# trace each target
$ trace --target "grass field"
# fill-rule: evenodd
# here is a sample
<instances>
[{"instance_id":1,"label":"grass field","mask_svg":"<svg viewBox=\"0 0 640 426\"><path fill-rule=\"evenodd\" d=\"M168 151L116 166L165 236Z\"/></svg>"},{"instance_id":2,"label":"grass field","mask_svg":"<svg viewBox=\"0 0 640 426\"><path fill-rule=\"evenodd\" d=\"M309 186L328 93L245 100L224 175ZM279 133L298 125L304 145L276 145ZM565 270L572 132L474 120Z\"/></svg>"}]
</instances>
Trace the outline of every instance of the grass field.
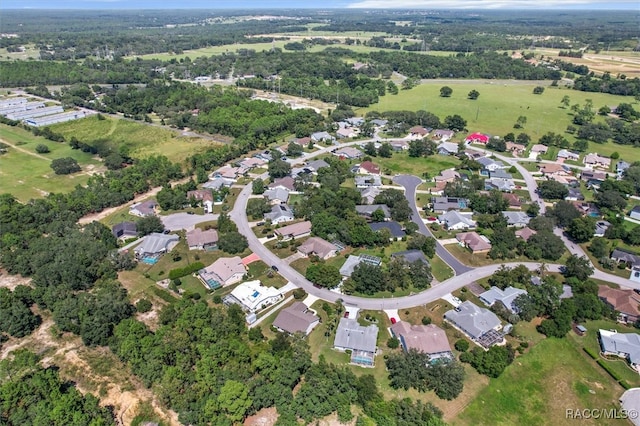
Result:
<instances>
[{"instance_id":1,"label":"grass field","mask_svg":"<svg viewBox=\"0 0 640 426\"><path fill-rule=\"evenodd\" d=\"M380 165L382 172L389 175L402 174L410 174L422 177L424 173L429 173L430 176L438 175L442 170L457 166L460 162L455 156L449 156L435 155L425 158L421 158L409 157L407 153L403 152L396 152L389 158L375 157L374 162Z\"/></svg>"},{"instance_id":2,"label":"grass field","mask_svg":"<svg viewBox=\"0 0 640 426\"><path fill-rule=\"evenodd\" d=\"M85 184L91 173L102 170L101 162L89 154L76 150L72 150L68 144L49 141L41 137L37 137L23 129L0 124L0 140L16 146L8 148L8 152L0 156L0 193L10 193L23 202L33 198L39 198L48 193L53 192L61 193L70 191L76 186ZM56 175L50 167L51 160L64 157L71 157L77 160L83 170L78 173L70 175ZM45 154L36 154L35 149L38 144L45 144L52 152Z\"/></svg>"},{"instance_id":3,"label":"grass field","mask_svg":"<svg viewBox=\"0 0 640 426\"><path fill-rule=\"evenodd\" d=\"M467 81L463 80L449 80L445 81L428 81L410 90L400 91L399 95L388 95L381 97L379 103L357 110L357 115L363 115L369 111L412 110L428 110L443 119L448 115L458 114L467 120L467 127L470 132L479 131L494 135L504 135L510 132L526 132L535 142L548 131L562 134L572 143L574 136L565 133L566 128L571 122L570 110L561 108L560 100L566 95L570 97L570 103L584 105L586 99L591 99L596 110L602 106L615 106L622 102L631 103L637 110L638 104L633 98L599 93L590 93L558 87L550 87L550 82L504 81L482 80ZM605 155L617 150L623 158L627 157L625 148L631 148L610 143L600 145L591 143L591 148ZM440 89L443 85L453 88L452 96L448 98L439 97ZM512 128L519 116L527 116L527 122L522 130ZM467 99L467 94L474 89L481 93L476 101ZM531 90L539 84L546 88L542 95L534 95ZM595 120L602 120L601 116ZM640 154L634 150L636 156Z\"/></svg>"},{"instance_id":4,"label":"grass field","mask_svg":"<svg viewBox=\"0 0 640 426\"><path fill-rule=\"evenodd\" d=\"M490 379L489 385L483 389L470 405L450 423L454 425L557 425L577 422L566 419L566 409L611 409L619 407L617 400L624 390L618 385L569 338L561 339L549 338L543 340L524 355L518 358L496 379ZM601 420L588 419L580 421L580 424L606 424ZM627 420L606 420L608 425L627 425Z\"/></svg>"},{"instance_id":5,"label":"grass field","mask_svg":"<svg viewBox=\"0 0 640 426\"><path fill-rule=\"evenodd\" d=\"M62 134L69 140L73 135L80 141L90 143L95 140L104 139L119 147L124 146L128 147L131 156L140 158L152 155L163 155L175 162L182 162L189 156L210 146L216 146L215 142L199 138L185 137L180 136L178 132L164 127L152 126L124 119L119 119L110 117L100 120L96 115L85 119L51 126L52 130Z\"/></svg>"}]
</instances>

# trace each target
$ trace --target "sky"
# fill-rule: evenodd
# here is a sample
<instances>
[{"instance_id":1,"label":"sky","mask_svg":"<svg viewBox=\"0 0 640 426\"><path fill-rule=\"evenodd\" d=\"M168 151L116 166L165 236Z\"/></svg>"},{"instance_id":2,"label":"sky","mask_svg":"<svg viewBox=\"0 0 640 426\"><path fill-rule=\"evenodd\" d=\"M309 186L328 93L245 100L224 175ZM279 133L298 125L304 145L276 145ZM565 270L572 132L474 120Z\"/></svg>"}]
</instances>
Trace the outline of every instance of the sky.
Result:
<instances>
[{"instance_id":1,"label":"sky","mask_svg":"<svg viewBox=\"0 0 640 426\"><path fill-rule=\"evenodd\" d=\"M323 8L382 8L386 9L399 8L414 9L418 8L427 9L484 9L488 10L511 9L615 9L640 11L640 2L636 0L615 0L611 2L600 0L272 0L268 1L240 0L231 1L209 0L190 0L186 2L177 2L165 0L0 0L0 9L22 9L26 8L35 9L243 9L308 8L312 9Z\"/></svg>"}]
</instances>

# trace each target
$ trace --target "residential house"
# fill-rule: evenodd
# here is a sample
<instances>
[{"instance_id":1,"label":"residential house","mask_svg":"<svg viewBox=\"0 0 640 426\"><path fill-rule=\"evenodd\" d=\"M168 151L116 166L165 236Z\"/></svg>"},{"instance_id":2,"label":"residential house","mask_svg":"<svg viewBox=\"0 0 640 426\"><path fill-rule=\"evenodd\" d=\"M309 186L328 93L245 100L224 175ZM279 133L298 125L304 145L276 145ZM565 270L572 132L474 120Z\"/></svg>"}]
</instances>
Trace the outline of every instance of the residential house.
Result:
<instances>
[{"instance_id":1,"label":"residential house","mask_svg":"<svg viewBox=\"0 0 640 426\"><path fill-rule=\"evenodd\" d=\"M288 205L284 204L280 204L272 206L271 212L264 214L264 220L269 220L273 225L285 222L293 221L295 219L293 211Z\"/></svg>"},{"instance_id":2,"label":"residential house","mask_svg":"<svg viewBox=\"0 0 640 426\"><path fill-rule=\"evenodd\" d=\"M475 133L471 134L465 138L464 142L468 144L479 144L486 145L489 141L490 140L489 136L481 133Z\"/></svg>"},{"instance_id":3,"label":"residential house","mask_svg":"<svg viewBox=\"0 0 640 426\"><path fill-rule=\"evenodd\" d=\"M620 180L622 179L625 171L630 167L630 163L626 162L622 160L619 160L616 164L616 169L617 179Z\"/></svg>"},{"instance_id":4,"label":"residential house","mask_svg":"<svg viewBox=\"0 0 640 426\"><path fill-rule=\"evenodd\" d=\"M498 332L501 328L501 323L498 317L488 309L481 308L469 301L465 301L456 308L445 313L444 318L466 334L471 340L480 344L487 348L496 343L499 343L503 341L502 335Z\"/></svg>"},{"instance_id":5,"label":"residential house","mask_svg":"<svg viewBox=\"0 0 640 426\"><path fill-rule=\"evenodd\" d=\"M633 369L640 373L640 334L634 333L620 333L614 330L609 330L599 329L599 339L602 355L614 355L625 359Z\"/></svg>"},{"instance_id":6,"label":"residential house","mask_svg":"<svg viewBox=\"0 0 640 426\"><path fill-rule=\"evenodd\" d=\"M548 149L548 147L544 145L540 144L534 144L531 149L530 151L532 154L536 154L536 156L540 154L543 154L547 153Z\"/></svg>"},{"instance_id":7,"label":"residential house","mask_svg":"<svg viewBox=\"0 0 640 426\"><path fill-rule=\"evenodd\" d=\"M640 220L640 207L638 204L631 209L629 213L629 217L633 219Z\"/></svg>"},{"instance_id":8,"label":"residential house","mask_svg":"<svg viewBox=\"0 0 640 426\"><path fill-rule=\"evenodd\" d=\"M534 230L528 227L525 227L515 231L515 234L517 238L521 238L526 241L527 241L534 235L538 233Z\"/></svg>"},{"instance_id":9,"label":"residential house","mask_svg":"<svg viewBox=\"0 0 640 426\"><path fill-rule=\"evenodd\" d=\"M618 321L632 324L640 319L640 295L629 289L612 288L604 285L598 285L598 296L601 300L609 305L613 309L618 312Z\"/></svg>"},{"instance_id":10,"label":"residential house","mask_svg":"<svg viewBox=\"0 0 640 426\"><path fill-rule=\"evenodd\" d=\"M452 130L446 129L436 129L435 131L434 129L432 136L432 140L443 142L445 142L451 139L455 134L456 133Z\"/></svg>"},{"instance_id":11,"label":"residential house","mask_svg":"<svg viewBox=\"0 0 640 426\"><path fill-rule=\"evenodd\" d=\"M315 160L311 161L306 164L306 168L310 169L313 173L317 173L321 168L330 167L330 166L326 161L322 160Z\"/></svg>"},{"instance_id":12,"label":"residential house","mask_svg":"<svg viewBox=\"0 0 640 426\"><path fill-rule=\"evenodd\" d=\"M438 154L443 155L456 155L458 152L458 145L457 143L449 142L443 142L438 145L437 150Z\"/></svg>"},{"instance_id":13,"label":"residential house","mask_svg":"<svg viewBox=\"0 0 640 426\"><path fill-rule=\"evenodd\" d=\"M269 189L264 192L263 195L269 202L272 205L283 204L287 203L289 196L289 191L281 187L277 187L275 188Z\"/></svg>"},{"instance_id":14,"label":"residential house","mask_svg":"<svg viewBox=\"0 0 640 426\"><path fill-rule=\"evenodd\" d=\"M391 235L391 239L396 239L404 237L406 235L401 224L397 222L393 221L388 221L384 222L375 222L369 223L369 227L375 232L381 231L383 229L388 229Z\"/></svg>"},{"instance_id":15,"label":"residential house","mask_svg":"<svg viewBox=\"0 0 640 426\"><path fill-rule=\"evenodd\" d=\"M203 283L206 286L211 289L214 289L234 284L241 281L246 273L246 268L239 256L235 256L230 258L220 258L207 267L202 269L197 273L198 277Z\"/></svg>"},{"instance_id":16,"label":"residential house","mask_svg":"<svg viewBox=\"0 0 640 426\"><path fill-rule=\"evenodd\" d=\"M559 149L556 159L558 161L562 161L567 160L578 161L579 159L579 154L574 152L569 151L565 149L561 149L560 151Z\"/></svg>"},{"instance_id":17,"label":"residential house","mask_svg":"<svg viewBox=\"0 0 640 426\"><path fill-rule=\"evenodd\" d=\"M435 182L452 182L460 178L460 174L454 169L447 169L440 172L440 175L436 176L434 179Z\"/></svg>"},{"instance_id":18,"label":"residential house","mask_svg":"<svg viewBox=\"0 0 640 426\"><path fill-rule=\"evenodd\" d=\"M337 249L335 245L319 237L311 237L298 247L298 252L308 257L309 256L314 255L323 260L336 256L337 252Z\"/></svg>"},{"instance_id":19,"label":"residential house","mask_svg":"<svg viewBox=\"0 0 640 426\"><path fill-rule=\"evenodd\" d=\"M485 190L497 190L503 192L510 192L514 190L516 186L513 180L508 179L495 178L485 179L484 184Z\"/></svg>"},{"instance_id":20,"label":"residential house","mask_svg":"<svg viewBox=\"0 0 640 426\"><path fill-rule=\"evenodd\" d=\"M584 156L583 163L587 166L594 168L603 168L608 170L611 165L611 159L607 157L602 156L596 153L590 153Z\"/></svg>"},{"instance_id":21,"label":"residential house","mask_svg":"<svg viewBox=\"0 0 640 426\"><path fill-rule=\"evenodd\" d=\"M453 359L453 355L445 331L439 327L433 324L425 325L412 325L404 321L398 321L390 327L393 336L397 338L405 351L415 350L429 355L430 360L434 360L442 358L449 359Z\"/></svg>"},{"instance_id":22,"label":"residential house","mask_svg":"<svg viewBox=\"0 0 640 426\"><path fill-rule=\"evenodd\" d=\"M163 254L170 252L179 242L179 236L174 234L152 233L144 237L142 243L135 248L134 251L136 258L144 261L146 259L156 258Z\"/></svg>"},{"instance_id":23,"label":"residential house","mask_svg":"<svg viewBox=\"0 0 640 426\"><path fill-rule=\"evenodd\" d=\"M323 131L324 132L317 132L313 133L310 137L313 142L332 142L336 139L327 132Z\"/></svg>"},{"instance_id":24,"label":"residential house","mask_svg":"<svg viewBox=\"0 0 640 426\"><path fill-rule=\"evenodd\" d=\"M383 127L387 125L388 121L389 120L381 119L373 119L375 120L371 120L372 124L373 124L378 127Z\"/></svg>"},{"instance_id":25,"label":"residential house","mask_svg":"<svg viewBox=\"0 0 640 426\"><path fill-rule=\"evenodd\" d=\"M580 177L581 180L586 182L589 184L594 184L597 186L605 180L607 179L607 173L602 171L582 170Z\"/></svg>"},{"instance_id":26,"label":"residential house","mask_svg":"<svg viewBox=\"0 0 640 426\"><path fill-rule=\"evenodd\" d=\"M507 220L507 226L511 226L519 228L525 227L528 225L531 218L525 213L520 211L503 211L502 214Z\"/></svg>"},{"instance_id":27,"label":"residential house","mask_svg":"<svg viewBox=\"0 0 640 426\"><path fill-rule=\"evenodd\" d=\"M250 158L246 158L240 161L238 164L241 168L247 171L248 171L257 167L261 167L267 165L267 161L263 159L256 157L252 157Z\"/></svg>"},{"instance_id":28,"label":"residential house","mask_svg":"<svg viewBox=\"0 0 640 426\"><path fill-rule=\"evenodd\" d=\"M357 127L362 125L363 123L364 125L365 119L362 117L349 117L351 118L346 118L345 120L349 125Z\"/></svg>"},{"instance_id":29,"label":"residential house","mask_svg":"<svg viewBox=\"0 0 640 426\"><path fill-rule=\"evenodd\" d=\"M513 179L513 176L509 173L503 169L496 169L498 170L489 171L489 177L492 179L502 179L509 180Z\"/></svg>"},{"instance_id":30,"label":"residential house","mask_svg":"<svg viewBox=\"0 0 640 426\"><path fill-rule=\"evenodd\" d=\"M432 210L437 213L444 213L448 211L453 210L466 209L468 206L469 200L465 198L455 197L432 197L431 200Z\"/></svg>"},{"instance_id":31,"label":"residential house","mask_svg":"<svg viewBox=\"0 0 640 426\"><path fill-rule=\"evenodd\" d=\"M581 201L585 200L585 198L579 188L568 188L568 193L564 200L569 201Z\"/></svg>"},{"instance_id":32,"label":"residential house","mask_svg":"<svg viewBox=\"0 0 640 426\"><path fill-rule=\"evenodd\" d=\"M124 239L133 237L137 237L137 227L136 223L132 222L124 221L126 222L121 222L117 224L112 227L112 234L117 238L122 238Z\"/></svg>"},{"instance_id":33,"label":"residential house","mask_svg":"<svg viewBox=\"0 0 640 426\"><path fill-rule=\"evenodd\" d=\"M284 177L275 179L273 182L268 185L268 188L271 189L281 188L291 192L296 190L295 189L294 184L295 180L290 176L286 176Z\"/></svg>"},{"instance_id":34,"label":"residential house","mask_svg":"<svg viewBox=\"0 0 640 426\"><path fill-rule=\"evenodd\" d=\"M348 128L341 128L336 131L336 137L339 139L347 139L356 137L359 133L355 131L355 129L347 127Z\"/></svg>"},{"instance_id":35,"label":"residential house","mask_svg":"<svg viewBox=\"0 0 640 426\"><path fill-rule=\"evenodd\" d=\"M264 287L258 279L253 281L245 282L237 286L231 293L228 302L235 303L241 306L245 312L255 313L265 308L278 302L283 299L282 293L277 289L273 287Z\"/></svg>"},{"instance_id":36,"label":"residential house","mask_svg":"<svg viewBox=\"0 0 640 426\"><path fill-rule=\"evenodd\" d=\"M488 154L478 151L470 149L465 149L464 153L469 159L473 160L477 160L480 158L488 156Z\"/></svg>"},{"instance_id":37,"label":"residential house","mask_svg":"<svg viewBox=\"0 0 640 426\"><path fill-rule=\"evenodd\" d=\"M470 250L474 254L485 253L491 250L491 243L488 238L479 234L474 231L469 232L464 232L456 234L456 239L461 246L465 247Z\"/></svg>"},{"instance_id":38,"label":"residential house","mask_svg":"<svg viewBox=\"0 0 640 426\"><path fill-rule=\"evenodd\" d=\"M377 346L376 348L378 328L374 323L366 327L360 325L355 318L341 318L337 328L334 343L334 349L341 351L351 350L351 363L362 366L373 367Z\"/></svg>"},{"instance_id":39,"label":"residential house","mask_svg":"<svg viewBox=\"0 0 640 426\"><path fill-rule=\"evenodd\" d=\"M204 210L204 214L213 212L213 206L214 202L213 197L211 190L205 189L201 189L199 190L193 190L187 192L187 200L193 199L201 204Z\"/></svg>"},{"instance_id":40,"label":"residential house","mask_svg":"<svg viewBox=\"0 0 640 426\"><path fill-rule=\"evenodd\" d=\"M366 187L359 186L356 179L356 187L361 188L360 191L362 198L362 202L367 204L371 204L375 202L375 197L381 193L381 190L376 186L364 186Z\"/></svg>"},{"instance_id":41,"label":"residential house","mask_svg":"<svg viewBox=\"0 0 640 426\"><path fill-rule=\"evenodd\" d=\"M214 229L203 230L199 228L195 228L186 233L186 239L189 250L207 250L213 249L217 247L218 237L218 232Z\"/></svg>"},{"instance_id":42,"label":"residential house","mask_svg":"<svg viewBox=\"0 0 640 426\"><path fill-rule=\"evenodd\" d=\"M310 137L305 137L301 138L298 138L291 141L303 147L308 147L309 143L313 142Z\"/></svg>"},{"instance_id":43,"label":"residential house","mask_svg":"<svg viewBox=\"0 0 640 426\"><path fill-rule=\"evenodd\" d=\"M393 140L389 142L389 143L394 151L403 151L408 150L409 146L409 142L405 140Z\"/></svg>"},{"instance_id":44,"label":"residential house","mask_svg":"<svg viewBox=\"0 0 640 426\"><path fill-rule=\"evenodd\" d=\"M421 126L414 126L409 129L409 136L416 138L424 138L429 132L429 130Z\"/></svg>"},{"instance_id":45,"label":"residential house","mask_svg":"<svg viewBox=\"0 0 640 426\"><path fill-rule=\"evenodd\" d=\"M202 185L203 187L207 189L219 191L224 187L230 188L236 180L221 177L217 177L210 180Z\"/></svg>"},{"instance_id":46,"label":"residential house","mask_svg":"<svg viewBox=\"0 0 640 426\"><path fill-rule=\"evenodd\" d=\"M539 170L542 175L548 178L551 175L555 175L566 176L570 174L570 170L565 166L561 164L553 163L544 163L538 165Z\"/></svg>"},{"instance_id":47,"label":"residential house","mask_svg":"<svg viewBox=\"0 0 640 426\"><path fill-rule=\"evenodd\" d=\"M354 270L356 266L362 263L365 263L376 266L380 266L382 259L378 257L374 256L362 254L358 256L350 255L340 269L340 274L344 277L350 277Z\"/></svg>"},{"instance_id":48,"label":"residential house","mask_svg":"<svg viewBox=\"0 0 640 426\"><path fill-rule=\"evenodd\" d=\"M230 165L225 165L212 172L209 178L211 179L223 177L222 178L230 179L234 180L237 179L240 174L240 167L234 167Z\"/></svg>"},{"instance_id":49,"label":"residential house","mask_svg":"<svg viewBox=\"0 0 640 426\"><path fill-rule=\"evenodd\" d=\"M151 216L156 214L156 208L158 207L158 203L154 200L149 200L134 204L129 208L129 214L140 217L146 217Z\"/></svg>"},{"instance_id":50,"label":"residential house","mask_svg":"<svg viewBox=\"0 0 640 426\"><path fill-rule=\"evenodd\" d=\"M455 210L451 210L444 213L438 217L439 223L443 225L446 229L451 230L457 230L472 229L476 227L476 222L471 219L472 213L464 214Z\"/></svg>"},{"instance_id":51,"label":"residential house","mask_svg":"<svg viewBox=\"0 0 640 426\"><path fill-rule=\"evenodd\" d=\"M356 211L359 215L364 216L370 219L375 211L380 210L384 213L385 220L390 220L391 214L389 207L385 204L374 204L370 205L356 205Z\"/></svg>"},{"instance_id":52,"label":"residential house","mask_svg":"<svg viewBox=\"0 0 640 426\"><path fill-rule=\"evenodd\" d=\"M637 266L632 266L630 275L629 280L636 282L640 282L640 265L635 265Z\"/></svg>"},{"instance_id":53,"label":"residential house","mask_svg":"<svg viewBox=\"0 0 640 426\"><path fill-rule=\"evenodd\" d=\"M364 161L359 165L358 172L356 172L360 174L371 175L379 175L381 174L380 167L374 163L370 161Z\"/></svg>"},{"instance_id":54,"label":"residential house","mask_svg":"<svg viewBox=\"0 0 640 426\"><path fill-rule=\"evenodd\" d=\"M612 259L619 263L624 262L629 266L627 267L636 266L640 266L640 255L618 248L615 248L611 254L611 259Z\"/></svg>"},{"instance_id":55,"label":"residential house","mask_svg":"<svg viewBox=\"0 0 640 426\"><path fill-rule=\"evenodd\" d=\"M508 141L507 143L506 141L506 150L514 155L514 157L518 157L525 153L526 146L512 142Z\"/></svg>"},{"instance_id":56,"label":"residential house","mask_svg":"<svg viewBox=\"0 0 640 426\"><path fill-rule=\"evenodd\" d=\"M382 185L381 177L378 175L359 175L354 177L356 188L379 187Z\"/></svg>"},{"instance_id":57,"label":"residential house","mask_svg":"<svg viewBox=\"0 0 640 426\"><path fill-rule=\"evenodd\" d=\"M407 250L403 251L397 252L391 254L391 258L398 258L403 260L409 263L413 263L419 261L420 261L428 265L430 264L423 252L420 250Z\"/></svg>"},{"instance_id":58,"label":"residential house","mask_svg":"<svg viewBox=\"0 0 640 426\"><path fill-rule=\"evenodd\" d=\"M302 302L295 302L294 304L280 311L273 323L274 327L282 332L291 333L289 334L302 333L307 336L320 322L320 318L316 315Z\"/></svg>"},{"instance_id":59,"label":"residential house","mask_svg":"<svg viewBox=\"0 0 640 426\"><path fill-rule=\"evenodd\" d=\"M606 231L611 225L612 224L607 221L603 220L600 220L596 222L596 223L594 235L596 237L604 237Z\"/></svg>"},{"instance_id":60,"label":"residential house","mask_svg":"<svg viewBox=\"0 0 640 426\"><path fill-rule=\"evenodd\" d=\"M481 164L486 171L490 172L495 171L499 169L504 169L508 167L505 164L500 161L496 161L488 157L481 157L475 160Z\"/></svg>"},{"instance_id":61,"label":"residential house","mask_svg":"<svg viewBox=\"0 0 640 426\"><path fill-rule=\"evenodd\" d=\"M295 239L304 237L310 235L312 226L310 221L303 221L278 228L274 230L275 235L282 238L284 240Z\"/></svg>"},{"instance_id":62,"label":"residential house","mask_svg":"<svg viewBox=\"0 0 640 426\"><path fill-rule=\"evenodd\" d=\"M516 209L520 209L522 205L522 203L518 195L511 193L509 193L503 192L502 195L505 200L509 203L509 208Z\"/></svg>"},{"instance_id":63,"label":"residential house","mask_svg":"<svg viewBox=\"0 0 640 426\"><path fill-rule=\"evenodd\" d=\"M516 288L509 286L503 290L493 285L488 291L486 291L479 295L479 299L486 305L490 307L494 305L497 302L501 302L510 312L514 314L518 313L518 310L514 303L517 298L521 295L525 295L527 294L526 290Z\"/></svg>"},{"instance_id":64,"label":"residential house","mask_svg":"<svg viewBox=\"0 0 640 426\"><path fill-rule=\"evenodd\" d=\"M333 155L337 156L341 158L350 159L357 159L362 157L363 153L359 150L353 147L347 146L348 147L343 147L334 151L333 150Z\"/></svg>"}]
</instances>

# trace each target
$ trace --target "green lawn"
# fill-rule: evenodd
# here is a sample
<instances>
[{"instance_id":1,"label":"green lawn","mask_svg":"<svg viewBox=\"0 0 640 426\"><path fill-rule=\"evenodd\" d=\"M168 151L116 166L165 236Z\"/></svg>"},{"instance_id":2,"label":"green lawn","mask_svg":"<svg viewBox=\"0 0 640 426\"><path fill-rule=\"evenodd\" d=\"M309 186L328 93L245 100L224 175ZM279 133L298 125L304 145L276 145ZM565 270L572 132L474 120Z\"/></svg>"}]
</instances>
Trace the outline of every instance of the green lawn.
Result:
<instances>
[{"instance_id":1,"label":"green lawn","mask_svg":"<svg viewBox=\"0 0 640 426\"><path fill-rule=\"evenodd\" d=\"M375 163L379 164L383 173L391 175L400 174L410 174L422 177L424 173L429 173L430 176L436 176L443 170L457 166L460 162L456 157L450 156L435 155L425 158L421 158L409 157L407 153L403 152L393 153L392 158L384 158L378 157L374 159Z\"/></svg>"},{"instance_id":2,"label":"green lawn","mask_svg":"<svg viewBox=\"0 0 640 426\"><path fill-rule=\"evenodd\" d=\"M64 135L69 140L73 135L80 141L90 143L100 139L104 139L114 146L128 148L131 156L140 158L155 155L163 155L175 162L183 162L187 157L208 147L215 146L216 142L199 138L183 137L176 131L165 127L153 126L125 119L106 117L101 121L96 115L85 119L52 125L51 130Z\"/></svg>"},{"instance_id":3,"label":"green lawn","mask_svg":"<svg viewBox=\"0 0 640 426\"><path fill-rule=\"evenodd\" d=\"M575 137L564 132L572 120L569 109L562 109L560 102L563 96L568 95L572 104L584 105L586 99L592 99L595 110L605 105L616 105L621 102L634 103L633 98L606 94L582 92L565 88L550 87L550 82L542 82L546 88L542 95L533 95L532 90L540 82L514 81L507 82L487 80L475 82L459 80L443 82L428 81L410 90L403 90L397 95L388 95L381 97L379 103L357 110L357 115L363 115L369 111L410 110L428 110L443 119L448 115L458 114L468 121L467 127L471 132L478 131L496 135L504 135L510 132L526 132L535 141L548 132L560 133L572 142ZM630 146L624 146L608 143L600 145L591 143L590 148L604 155L617 151L621 154L621 158L632 158L639 155L637 150ZM447 99L439 96L440 88L446 85L453 89L453 95ZM513 125L519 116L527 116L527 121L523 129L514 129ZM472 90L476 90L481 94L477 100L467 100L467 94ZM604 119L597 116L596 122Z\"/></svg>"},{"instance_id":4,"label":"green lawn","mask_svg":"<svg viewBox=\"0 0 640 426\"><path fill-rule=\"evenodd\" d=\"M493 264L499 264L507 262L529 262L532 260L524 256L520 256L510 259L498 259L494 260L488 257L486 253L480 253L474 254L469 250L457 244L446 245L446 249L459 260L463 263L470 266L477 267ZM568 256L568 251L565 251L562 257L554 262L555 263L563 264Z\"/></svg>"},{"instance_id":5,"label":"green lawn","mask_svg":"<svg viewBox=\"0 0 640 426\"><path fill-rule=\"evenodd\" d=\"M451 268L443 261L438 257L434 256L430 261L434 278L441 282L453 277L453 272Z\"/></svg>"},{"instance_id":6,"label":"green lawn","mask_svg":"<svg viewBox=\"0 0 640 426\"><path fill-rule=\"evenodd\" d=\"M566 409L608 409L619 408L618 399L623 390L608 374L584 353L579 346L569 338L562 339L548 338L543 340L524 355L519 357L496 379L490 379L489 385L483 389L470 405L465 408L450 424L457 425L552 425L569 424L566 415ZM607 425L628 425L627 420L607 420ZM580 424L606 424L601 420L588 419L580 421Z\"/></svg>"},{"instance_id":7,"label":"green lawn","mask_svg":"<svg viewBox=\"0 0 640 426\"><path fill-rule=\"evenodd\" d=\"M76 150L72 150L68 144L49 141L41 137L37 137L23 129L0 124L0 139L17 146L17 148L9 147L7 153L0 155L0 193L11 193L21 201L25 202L33 198L39 198L48 193L53 192L62 193L71 191L75 186L86 184L90 174L103 169L100 161L89 154ZM77 160L82 168L81 172L70 175L56 175L50 167L51 160L64 157L71 157ZM31 155L39 143L48 146L51 152L46 154Z\"/></svg>"}]
</instances>

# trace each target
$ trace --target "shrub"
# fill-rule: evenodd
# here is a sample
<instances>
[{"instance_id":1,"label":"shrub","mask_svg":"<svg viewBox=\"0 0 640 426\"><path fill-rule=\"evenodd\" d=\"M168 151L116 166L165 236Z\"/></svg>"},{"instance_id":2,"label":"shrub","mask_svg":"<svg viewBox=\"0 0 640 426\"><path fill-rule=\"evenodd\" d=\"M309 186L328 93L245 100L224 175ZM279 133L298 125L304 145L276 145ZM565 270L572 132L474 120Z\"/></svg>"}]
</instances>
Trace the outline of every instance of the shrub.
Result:
<instances>
[{"instance_id":1,"label":"shrub","mask_svg":"<svg viewBox=\"0 0 640 426\"><path fill-rule=\"evenodd\" d=\"M457 340L454 345L455 349L461 352L466 352L469 348L469 343L468 341L464 339L459 339L461 340Z\"/></svg>"},{"instance_id":2,"label":"shrub","mask_svg":"<svg viewBox=\"0 0 640 426\"><path fill-rule=\"evenodd\" d=\"M201 262L196 262L181 268L172 269L169 273L169 278L173 280L182 277L186 276L204 268L204 264Z\"/></svg>"},{"instance_id":3,"label":"shrub","mask_svg":"<svg viewBox=\"0 0 640 426\"><path fill-rule=\"evenodd\" d=\"M222 303L222 299L220 295L214 295L212 299L213 303L217 304L221 304Z\"/></svg>"},{"instance_id":4,"label":"shrub","mask_svg":"<svg viewBox=\"0 0 640 426\"><path fill-rule=\"evenodd\" d=\"M387 346L391 349L396 349L398 348L400 343L398 338L394 337L391 337L387 342Z\"/></svg>"},{"instance_id":5,"label":"shrub","mask_svg":"<svg viewBox=\"0 0 640 426\"><path fill-rule=\"evenodd\" d=\"M424 325L428 325L432 323L432 319L431 318L427 316L423 316L422 320L422 324Z\"/></svg>"},{"instance_id":6,"label":"shrub","mask_svg":"<svg viewBox=\"0 0 640 426\"><path fill-rule=\"evenodd\" d=\"M152 304L149 300L145 299L140 299L136 304L136 310L141 313L149 312L152 308Z\"/></svg>"},{"instance_id":7,"label":"shrub","mask_svg":"<svg viewBox=\"0 0 640 426\"><path fill-rule=\"evenodd\" d=\"M35 149L36 152L42 154L49 153L50 151L49 147L47 145L43 144L38 144Z\"/></svg>"}]
</instances>

